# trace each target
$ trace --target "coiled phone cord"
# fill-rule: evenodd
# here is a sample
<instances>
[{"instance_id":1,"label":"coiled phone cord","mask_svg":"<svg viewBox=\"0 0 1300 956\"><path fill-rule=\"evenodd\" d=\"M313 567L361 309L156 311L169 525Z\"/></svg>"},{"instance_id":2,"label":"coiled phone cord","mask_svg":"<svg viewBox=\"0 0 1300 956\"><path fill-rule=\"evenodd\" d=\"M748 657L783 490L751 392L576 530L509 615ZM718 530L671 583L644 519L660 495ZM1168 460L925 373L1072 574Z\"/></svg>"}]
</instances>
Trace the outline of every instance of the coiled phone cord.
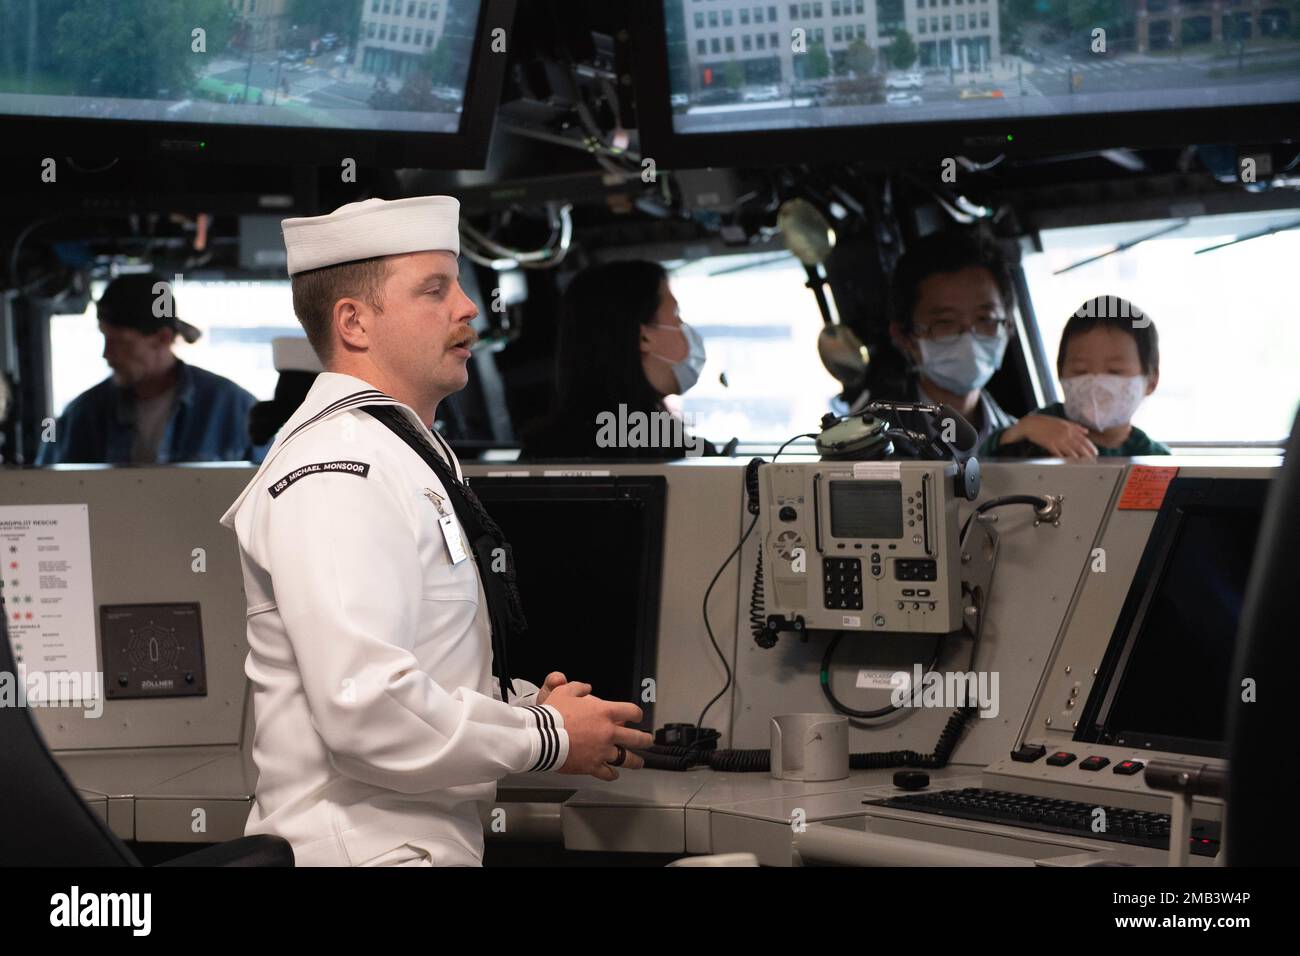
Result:
<instances>
[{"instance_id":1,"label":"coiled phone cord","mask_svg":"<svg viewBox=\"0 0 1300 956\"><path fill-rule=\"evenodd\" d=\"M751 634L757 639L767 626L765 611L765 596L763 576L763 548L760 544L757 554L756 568L752 586L749 607L749 618Z\"/></svg>"}]
</instances>

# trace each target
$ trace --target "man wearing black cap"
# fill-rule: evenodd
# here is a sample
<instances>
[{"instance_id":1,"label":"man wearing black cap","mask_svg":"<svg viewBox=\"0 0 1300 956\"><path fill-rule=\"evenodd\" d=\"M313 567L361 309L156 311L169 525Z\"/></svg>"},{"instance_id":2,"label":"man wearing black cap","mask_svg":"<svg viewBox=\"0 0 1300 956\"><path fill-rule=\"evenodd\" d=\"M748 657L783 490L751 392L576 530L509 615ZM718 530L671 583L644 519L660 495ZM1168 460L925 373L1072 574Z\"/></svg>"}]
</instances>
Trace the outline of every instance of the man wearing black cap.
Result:
<instances>
[{"instance_id":1,"label":"man wearing black cap","mask_svg":"<svg viewBox=\"0 0 1300 956\"><path fill-rule=\"evenodd\" d=\"M103 355L113 374L70 402L57 422L52 439L43 441L36 460L39 465L66 463L155 464L192 461L261 461L267 447L252 444L248 429L249 410L257 401L253 395L230 380L180 360L170 349L177 335L192 344L202 333L194 326L177 318L171 284L155 273L122 275L110 283L97 305L100 330L106 339Z\"/></svg>"}]
</instances>

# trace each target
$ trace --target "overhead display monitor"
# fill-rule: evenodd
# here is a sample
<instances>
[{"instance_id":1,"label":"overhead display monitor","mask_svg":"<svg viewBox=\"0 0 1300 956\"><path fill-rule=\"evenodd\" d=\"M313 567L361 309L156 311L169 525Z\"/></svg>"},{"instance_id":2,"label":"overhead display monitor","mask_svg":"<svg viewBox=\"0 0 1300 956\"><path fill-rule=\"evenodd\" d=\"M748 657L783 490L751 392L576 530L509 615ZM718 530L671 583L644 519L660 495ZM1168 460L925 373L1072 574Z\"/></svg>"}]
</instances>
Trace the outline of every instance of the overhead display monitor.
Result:
<instances>
[{"instance_id":1,"label":"overhead display monitor","mask_svg":"<svg viewBox=\"0 0 1300 956\"><path fill-rule=\"evenodd\" d=\"M800 138L801 133L892 127L906 133L945 129L947 146L972 145L1044 148L1046 127L1029 125L1038 120L1069 120L1074 141L1137 145L1163 132L1122 123L1146 114L1279 107L1300 103L1300 12L1293 4L1178 0L831 0L777 3L748 0L653 0L663 30L650 34L661 49L646 52L646 61L661 60L661 82L645 89L638 106L649 116L647 155L706 155L710 147L731 158L724 135L794 133L772 151L787 159L813 156L818 139ZM860 144L885 153L922 145L923 140L880 138ZM1285 128L1275 125L1266 135L1281 135Z\"/></svg>"},{"instance_id":2,"label":"overhead display monitor","mask_svg":"<svg viewBox=\"0 0 1300 956\"><path fill-rule=\"evenodd\" d=\"M325 0L313 4L285 0L44 0L40 3L15 5L10 44L0 43L0 117L10 121L39 120L47 125L26 128L29 142L76 129L77 136L62 136L64 144L90 146L93 127L122 142L126 130L148 130L153 151L259 153L262 160L288 146L291 156L309 163L340 141L329 135L379 135L440 137L442 146L473 132L475 110L491 114L496 102L475 102L475 92L498 92L504 57L482 56L488 20L507 26L514 0ZM295 140L248 140L273 132L298 133ZM488 72L496 75L485 91L480 82Z\"/></svg>"}]
</instances>

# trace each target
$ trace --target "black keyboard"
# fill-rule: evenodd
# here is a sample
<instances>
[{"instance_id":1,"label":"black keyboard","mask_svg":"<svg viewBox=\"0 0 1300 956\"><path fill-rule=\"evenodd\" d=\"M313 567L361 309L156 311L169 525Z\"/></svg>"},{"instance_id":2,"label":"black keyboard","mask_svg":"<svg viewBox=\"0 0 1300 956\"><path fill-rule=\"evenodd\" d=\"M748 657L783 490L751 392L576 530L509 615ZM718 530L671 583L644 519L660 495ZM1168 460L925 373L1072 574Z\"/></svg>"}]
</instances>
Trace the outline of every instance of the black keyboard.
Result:
<instances>
[{"instance_id":1,"label":"black keyboard","mask_svg":"<svg viewBox=\"0 0 1300 956\"><path fill-rule=\"evenodd\" d=\"M1171 821L1170 815L1105 806L1106 832L1093 832L1092 823L1098 805L980 788L968 788L960 790L914 793L874 800L864 800L864 804L1012 826L1097 840L1168 850ZM1193 819L1189 851L1194 855L1215 857L1220 845L1220 823Z\"/></svg>"}]
</instances>

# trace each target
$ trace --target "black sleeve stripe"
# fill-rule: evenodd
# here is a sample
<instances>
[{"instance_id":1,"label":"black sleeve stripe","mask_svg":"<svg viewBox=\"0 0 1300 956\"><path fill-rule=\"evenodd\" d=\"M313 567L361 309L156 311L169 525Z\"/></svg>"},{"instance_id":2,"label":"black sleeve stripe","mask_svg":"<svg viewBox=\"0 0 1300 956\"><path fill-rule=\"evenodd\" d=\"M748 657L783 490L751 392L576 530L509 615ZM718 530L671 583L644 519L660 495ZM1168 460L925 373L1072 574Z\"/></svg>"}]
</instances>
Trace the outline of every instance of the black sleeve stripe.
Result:
<instances>
[{"instance_id":1,"label":"black sleeve stripe","mask_svg":"<svg viewBox=\"0 0 1300 956\"><path fill-rule=\"evenodd\" d=\"M552 769L558 756L559 742L552 715L539 705L528 705L527 709L533 712L537 723L537 728L542 740L542 747L537 761L531 769L533 772Z\"/></svg>"},{"instance_id":2,"label":"black sleeve stripe","mask_svg":"<svg viewBox=\"0 0 1300 956\"><path fill-rule=\"evenodd\" d=\"M546 740L543 734L542 746L538 758L530 768L529 766L529 772L535 772L546 758ZM536 713L535 708L526 704L523 708L532 714L535 722L535 727L541 735L541 725L540 718Z\"/></svg>"},{"instance_id":3,"label":"black sleeve stripe","mask_svg":"<svg viewBox=\"0 0 1300 956\"><path fill-rule=\"evenodd\" d=\"M528 772L536 772L549 770L553 768L558 758L560 750L558 733L553 715L543 707L538 705L526 705L524 709L532 711L537 722L537 728L542 741L542 748L538 759Z\"/></svg>"}]
</instances>

